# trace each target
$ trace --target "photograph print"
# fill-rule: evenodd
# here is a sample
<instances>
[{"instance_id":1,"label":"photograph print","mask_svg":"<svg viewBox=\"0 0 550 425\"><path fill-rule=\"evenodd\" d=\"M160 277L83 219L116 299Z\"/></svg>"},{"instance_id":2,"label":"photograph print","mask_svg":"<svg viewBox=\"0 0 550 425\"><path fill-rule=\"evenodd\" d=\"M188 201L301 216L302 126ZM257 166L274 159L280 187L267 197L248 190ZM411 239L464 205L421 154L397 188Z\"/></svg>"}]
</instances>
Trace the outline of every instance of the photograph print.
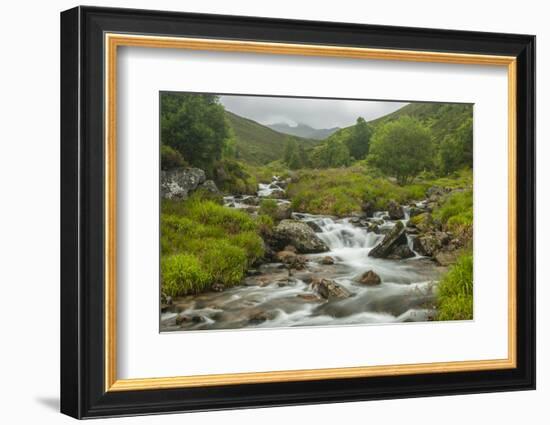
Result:
<instances>
[{"instance_id":1,"label":"photograph print","mask_svg":"<svg viewBox=\"0 0 550 425\"><path fill-rule=\"evenodd\" d=\"M382 324L473 319L473 104L235 95L177 92L160 92L160 332Z\"/></svg>"}]
</instances>

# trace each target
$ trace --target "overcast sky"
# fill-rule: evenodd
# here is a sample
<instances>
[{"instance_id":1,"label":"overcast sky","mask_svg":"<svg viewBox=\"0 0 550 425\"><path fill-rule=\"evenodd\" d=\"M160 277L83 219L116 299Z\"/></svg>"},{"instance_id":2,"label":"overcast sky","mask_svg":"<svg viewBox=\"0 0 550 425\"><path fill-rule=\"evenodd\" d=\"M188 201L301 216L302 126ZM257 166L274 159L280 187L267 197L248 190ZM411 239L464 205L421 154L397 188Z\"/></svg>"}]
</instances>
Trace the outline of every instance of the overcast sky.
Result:
<instances>
[{"instance_id":1,"label":"overcast sky","mask_svg":"<svg viewBox=\"0 0 550 425\"><path fill-rule=\"evenodd\" d=\"M390 113L406 105L407 103L383 101L344 100L287 98L254 96L220 96L220 100L227 110L265 125L280 123L285 123L294 126L299 123L306 124L314 128L320 129L336 127L346 127L355 123L356 119L360 116L368 121Z\"/></svg>"}]
</instances>

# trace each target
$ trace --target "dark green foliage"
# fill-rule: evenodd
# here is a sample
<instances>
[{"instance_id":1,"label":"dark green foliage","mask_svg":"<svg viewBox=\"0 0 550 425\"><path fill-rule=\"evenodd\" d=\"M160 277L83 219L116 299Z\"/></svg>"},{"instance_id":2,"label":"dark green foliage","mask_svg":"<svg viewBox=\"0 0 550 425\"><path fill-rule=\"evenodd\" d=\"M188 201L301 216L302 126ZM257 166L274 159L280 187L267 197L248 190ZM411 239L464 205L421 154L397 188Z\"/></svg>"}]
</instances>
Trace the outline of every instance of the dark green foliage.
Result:
<instances>
[{"instance_id":1,"label":"dark green foliage","mask_svg":"<svg viewBox=\"0 0 550 425\"><path fill-rule=\"evenodd\" d=\"M161 169L166 170L185 166L187 164L180 152L167 145L161 145Z\"/></svg>"},{"instance_id":2,"label":"dark green foliage","mask_svg":"<svg viewBox=\"0 0 550 425\"><path fill-rule=\"evenodd\" d=\"M439 148L441 170L445 175L464 167L472 167L473 161L473 121L471 117L465 120L455 131L446 135L443 139Z\"/></svg>"},{"instance_id":3,"label":"dark green foliage","mask_svg":"<svg viewBox=\"0 0 550 425\"><path fill-rule=\"evenodd\" d=\"M331 137L324 143L313 150L311 154L311 163L312 167L317 168L345 167L351 164L351 159L349 149L343 141L336 138L334 139Z\"/></svg>"},{"instance_id":4,"label":"dark green foliage","mask_svg":"<svg viewBox=\"0 0 550 425\"><path fill-rule=\"evenodd\" d=\"M216 162L213 169L213 178L218 186L218 188L227 193L240 194L254 194L257 190L257 181L253 176L249 174L241 163L233 159L223 159Z\"/></svg>"},{"instance_id":5,"label":"dark green foliage","mask_svg":"<svg viewBox=\"0 0 550 425\"><path fill-rule=\"evenodd\" d=\"M294 137L288 136L285 141L283 155L283 162L292 170L303 168L307 166L309 162L308 156L303 145Z\"/></svg>"},{"instance_id":6,"label":"dark green foliage","mask_svg":"<svg viewBox=\"0 0 550 425\"><path fill-rule=\"evenodd\" d=\"M432 170L440 173L447 174L465 167L472 168L473 136L472 128L473 116L473 104L433 103L412 103L392 113L369 123L376 127L388 122L397 120L403 116L410 116L419 121L430 130L434 144L434 155L435 159Z\"/></svg>"},{"instance_id":7,"label":"dark green foliage","mask_svg":"<svg viewBox=\"0 0 550 425\"><path fill-rule=\"evenodd\" d=\"M220 283L229 286L239 284L243 278L248 267L264 254L263 242L258 233L264 230L265 226L269 225L264 218L255 220L246 213L226 207L194 195L189 200L181 202L164 200L162 204L161 225L161 278L163 290L167 295L178 296L207 290L213 283Z\"/></svg>"},{"instance_id":8,"label":"dark green foliage","mask_svg":"<svg viewBox=\"0 0 550 425\"><path fill-rule=\"evenodd\" d=\"M418 121L408 116L402 116L398 120L385 123L377 127L372 138L369 160L371 164L378 168L387 175L394 176L401 185L409 183L422 171L431 166L433 157L433 149L430 131Z\"/></svg>"},{"instance_id":9,"label":"dark green foliage","mask_svg":"<svg viewBox=\"0 0 550 425\"><path fill-rule=\"evenodd\" d=\"M441 280L438 285L437 296L438 311L437 316L437 320L473 320L473 254L470 252L462 255Z\"/></svg>"},{"instance_id":10,"label":"dark green foliage","mask_svg":"<svg viewBox=\"0 0 550 425\"><path fill-rule=\"evenodd\" d=\"M198 94L176 93L161 93L161 143L176 150L192 165L210 171L214 162L220 159L223 151L225 142L229 135L229 128L225 118L224 108L218 101L218 96Z\"/></svg>"},{"instance_id":11,"label":"dark green foliage","mask_svg":"<svg viewBox=\"0 0 550 425\"><path fill-rule=\"evenodd\" d=\"M226 110L226 117L235 134L236 159L237 158L250 164L259 165L264 165L276 160L282 159L286 140L289 136L271 129L254 121L241 117ZM317 140L294 137L294 140L306 150L318 144Z\"/></svg>"},{"instance_id":12,"label":"dark green foliage","mask_svg":"<svg viewBox=\"0 0 550 425\"><path fill-rule=\"evenodd\" d=\"M370 141L373 133L372 127L361 117L359 117L348 136L344 140L344 142L348 148L350 156L357 160L365 158L369 152Z\"/></svg>"}]
</instances>

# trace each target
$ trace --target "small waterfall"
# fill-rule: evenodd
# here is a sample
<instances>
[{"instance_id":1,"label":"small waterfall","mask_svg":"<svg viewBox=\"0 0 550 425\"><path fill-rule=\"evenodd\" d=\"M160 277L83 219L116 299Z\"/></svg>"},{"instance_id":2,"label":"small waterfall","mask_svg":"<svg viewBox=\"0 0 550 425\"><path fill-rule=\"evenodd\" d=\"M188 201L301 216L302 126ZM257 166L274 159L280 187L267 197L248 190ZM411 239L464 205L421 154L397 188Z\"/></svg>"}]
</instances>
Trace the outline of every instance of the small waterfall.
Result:
<instances>
[{"instance_id":1,"label":"small waterfall","mask_svg":"<svg viewBox=\"0 0 550 425\"><path fill-rule=\"evenodd\" d=\"M350 223L348 218L336 221L328 217L316 218L312 218L312 216L306 216L303 220L312 222L322 230L316 235L329 247L331 251L346 248L371 248L378 242L379 236L372 232L367 232L364 228L357 227Z\"/></svg>"},{"instance_id":2,"label":"small waterfall","mask_svg":"<svg viewBox=\"0 0 550 425\"><path fill-rule=\"evenodd\" d=\"M284 194L284 190L279 186L280 177L278 176L273 176L271 182L267 184L261 183L260 184L259 182L257 195L260 197L269 197L274 192L283 192Z\"/></svg>"}]
</instances>

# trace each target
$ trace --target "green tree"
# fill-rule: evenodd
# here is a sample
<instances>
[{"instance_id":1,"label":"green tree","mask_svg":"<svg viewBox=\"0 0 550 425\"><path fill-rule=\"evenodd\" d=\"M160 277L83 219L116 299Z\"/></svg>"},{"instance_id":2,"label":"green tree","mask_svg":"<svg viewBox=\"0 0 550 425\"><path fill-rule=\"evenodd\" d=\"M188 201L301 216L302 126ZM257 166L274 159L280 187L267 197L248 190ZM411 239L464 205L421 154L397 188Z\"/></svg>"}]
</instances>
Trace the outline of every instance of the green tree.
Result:
<instances>
[{"instance_id":1,"label":"green tree","mask_svg":"<svg viewBox=\"0 0 550 425\"><path fill-rule=\"evenodd\" d=\"M296 139L290 136L286 138L285 143L283 154L283 161L287 164L290 169L297 169L306 167L309 163L309 159L307 153L302 145L298 143Z\"/></svg>"},{"instance_id":2,"label":"green tree","mask_svg":"<svg viewBox=\"0 0 550 425\"><path fill-rule=\"evenodd\" d=\"M445 136L440 145L439 155L441 171L446 175L461 168L473 168L473 119L469 117L452 133Z\"/></svg>"},{"instance_id":3,"label":"green tree","mask_svg":"<svg viewBox=\"0 0 550 425\"><path fill-rule=\"evenodd\" d=\"M372 134L372 128L362 117L358 117L356 123L353 127L349 135L345 140L345 142L351 156L358 160L366 157L369 152L369 147Z\"/></svg>"},{"instance_id":4,"label":"green tree","mask_svg":"<svg viewBox=\"0 0 550 425\"><path fill-rule=\"evenodd\" d=\"M379 126L374 133L371 141L369 162L386 174L396 177L399 184L403 185L411 182L417 174L429 167L432 163L432 140L430 131L418 121L408 116L402 116L397 120L385 123Z\"/></svg>"},{"instance_id":5,"label":"green tree","mask_svg":"<svg viewBox=\"0 0 550 425\"><path fill-rule=\"evenodd\" d=\"M162 93L160 101L161 105L161 140L162 144L169 146L176 150L192 165L211 171L214 162L221 158L225 142L229 135L229 127L226 121L224 109L220 103L217 96L211 95L179 93Z\"/></svg>"},{"instance_id":6,"label":"green tree","mask_svg":"<svg viewBox=\"0 0 550 425\"><path fill-rule=\"evenodd\" d=\"M351 160L349 150L344 142L338 139L330 139L321 145L315 148L312 154L312 165L316 168L326 168L348 166Z\"/></svg>"}]
</instances>

